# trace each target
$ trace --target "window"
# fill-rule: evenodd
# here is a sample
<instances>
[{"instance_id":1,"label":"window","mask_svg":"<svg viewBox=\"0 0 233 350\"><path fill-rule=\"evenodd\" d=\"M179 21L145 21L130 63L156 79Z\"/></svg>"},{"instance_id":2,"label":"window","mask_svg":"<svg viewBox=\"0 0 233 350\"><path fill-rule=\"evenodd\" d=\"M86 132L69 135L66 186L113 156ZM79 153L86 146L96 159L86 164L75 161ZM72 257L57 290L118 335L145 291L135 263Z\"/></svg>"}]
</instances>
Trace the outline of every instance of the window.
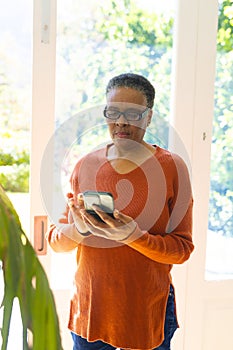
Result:
<instances>
[{"instance_id":1,"label":"window","mask_svg":"<svg viewBox=\"0 0 233 350\"><path fill-rule=\"evenodd\" d=\"M0 116L0 136L1 140L0 151L1 155L0 164L0 182L7 192L18 212L25 230L28 231L29 214L28 207L29 173L29 155L30 139L29 134L31 110L31 98L32 80L31 76L32 68L32 2L28 0L21 1L19 6L15 0L9 0L2 6L0 16Z\"/></svg>"},{"instance_id":2,"label":"window","mask_svg":"<svg viewBox=\"0 0 233 350\"><path fill-rule=\"evenodd\" d=\"M10 0L1 5L0 18L0 127L0 182L7 192L19 215L23 228L27 234L29 231L29 160L30 139L29 135L30 131L31 103L32 77L31 78L32 66L32 17L33 13L32 8L32 1L28 0L24 0L20 1L20 6L16 0ZM7 350L15 349L16 345L19 350L23 349L22 338L22 324L19 306L18 299L14 299L13 312L11 321L10 333ZM4 290L3 276L0 262L0 291ZM0 299L0 305L3 297L1 292ZM2 311L1 309L0 318L2 319Z\"/></svg>"},{"instance_id":3,"label":"window","mask_svg":"<svg viewBox=\"0 0 233 350\"><path fill-rule=\"evenodd\" d=\"M216 66L215 99L215 111L213 125L213 131L211 153L211 182L209 206L209 217L206 268L206 279L211 280L233 279L233 262L232 258L233 244L233 145L232 141L233 129L233 83L232 79L233 73L233 55L232 36L229 34L233 27L231 22L233 7L232 2L226 1L219 1L219 23L218 46Z\"/></svg>"},{"instance_id":4,"label":"window","mask_svg":"<svg viewBox=\"0 0 233 350\"><path fill-rule=\"evenodd\" d=\"M104 102L104 91L107 81L113 76L128 71L132 71L143 74L153 81L157 88L157 102L160 113L167 116L169 107L171 59L174 2L164 1L162 7L159 1L149 1L135 0L107 1L99 2L91 0L85 2L77 1L66 1L58 0L57 62L56 109L57 124L62 122L84 108L88 108Z\"/></svg>"}]
</instances>

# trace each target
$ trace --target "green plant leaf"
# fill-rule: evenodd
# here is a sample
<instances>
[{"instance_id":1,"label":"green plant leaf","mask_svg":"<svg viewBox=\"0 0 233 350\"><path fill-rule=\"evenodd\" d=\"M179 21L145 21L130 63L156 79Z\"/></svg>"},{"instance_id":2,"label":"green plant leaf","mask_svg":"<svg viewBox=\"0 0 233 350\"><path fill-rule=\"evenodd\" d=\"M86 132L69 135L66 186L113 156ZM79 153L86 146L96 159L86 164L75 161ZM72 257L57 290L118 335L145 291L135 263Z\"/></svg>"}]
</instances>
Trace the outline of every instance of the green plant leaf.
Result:
<instances>
[{"instance_id":1,"label":"green plant leaf","mask_svg":"<svg viewBox=\"0 0 233 350\"><path fill-rule=\"evenodd\" d=\"M54 350L58 350L62 349L58 319L53 295L48 282L47 277L36 255L34 250L22 229L18 216L11 203L1 186L0 187L0 259L3 263L4 281L5 288L3 301L1 307L3 307L3 315L2 336L3 340L1 350L6 350L13 302L15 298L18 298L20 307L23 327L23 334L24 350L30 349L37 350L45 349ZM30 330L33 336L33 344L31 348L27 341L27 330Z\"/></svg>"}]
</instances>

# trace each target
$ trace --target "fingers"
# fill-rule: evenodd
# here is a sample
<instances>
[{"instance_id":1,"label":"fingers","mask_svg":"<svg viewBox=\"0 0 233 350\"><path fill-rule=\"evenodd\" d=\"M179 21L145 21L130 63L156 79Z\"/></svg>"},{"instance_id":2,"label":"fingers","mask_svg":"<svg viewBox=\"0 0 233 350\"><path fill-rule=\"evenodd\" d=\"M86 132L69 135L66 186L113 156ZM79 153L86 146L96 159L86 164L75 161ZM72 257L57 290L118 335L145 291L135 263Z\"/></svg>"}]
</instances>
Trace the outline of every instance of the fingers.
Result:
<instances>
[{"instance_id":1,"label":"fingers","mask_svg":"<svg viewBox=\"0 0 233 350\"><path fill-rule=\"evenodd\" d=\"M84 209L84 200L82 192L81 194L80 192L77 196L77 201L80 209Z\"/></svg>"},{"instance_id":2,"label":"fingers","mask_svg":"<svg viewBox=\"0 0 233 350\"><path fill-rule=\"evenodd\" d=\"M67 203L69 208L72 209L75 205L73 194L73 193L70 192L66 194L67 198Z\"/></svg>"},{"instance_id":3,"label":"fingers","mask_svg":"<svg viewBox=\"0 0 233 350\"><path fill-rule=\"evenodd\" d=\"M115 221L115 220L111 215L111 213L106 212L99 207L100 206L94 205L92 207L93 209L100 218L101 219L106 223L110 224L110 225L114 223Z\"/></svg>"},{"instance_id":4,"label":"fingers","mask_svg":"<svg viewBox=\"0 0 233 350\"><path fill-rule=\"evenodd\" d=\"M130 236L134 231L137 225L135 221L130 217L121 213L117 210L114 210L114 217L112 217L107 213L103 211L97 206L93 204L92 208L103 221L101 221L93 215L84 209L81 209L80 212L83 221L87 227L89 231L95 236L101 237L112 240L121 242Z\"/></svg>"},{"instance_id":5,"label":"fingers","mask_svg":"<svg viewBox=\"0 0 233 350\"><path fill-rule=\"evenodd\" d=\"M89 213L84 209L82 209L81 208L80 213L85 223L89 224L95 227L102 226L100 225L104 223L102 222L96 218L96 217ZM96 213L100 216L98 212L97 211L96 209ZM94 211L94 208L93 209Z\"/></svg>"},{"instance_id":6,"label":"fingers","mask_svg":"<svg viewBox=\"0 0 233 350\"><path fill-rule=\"evenodd\" d=\"M80 193L77 195L76 202L73 194L74 193L69 192L66 196L67 196L68 200L67 202L68 206L71 210L74 210L76 206L76 203L79 209L83 209L84 207L84 201L82 193Z\"/></svg>"},{"instance_id":7,"label":"fingers","mask_svg":"<svg viewBox=\"0 0 233 350\"><path fill-rule=\"evenodd\" d=\"M115 209L113 215L114 213L114 217L111 216L107 213L102 210L97 206L93 204L92 208L96 213L102 220L103 221L99 220L91 214L89 213L85 210L84 209L80 210L80 213L84 221L88 224L93 226L93 227L105 230L106 229L118 229L127 226L133 222L132 218L119 212L119 211Z\"/></svg>"},{"instance_id":8,"label":"fingers","mask_svg":"<svg viewBox=\"0 0 233 350\"><path fill-rule=\"evenodd\" d=\"M120 212L116 209L115 209L113 213L115 219L116 219L126 224L131 222L133 219L130 217Z\"/></svg>"},{"instance_id":9,"label":"fingers","mask_svg":"<svg viewBox=\"0 0 233 350\"><path fill-rule=\"evenodd\" d=\"M68 201L68 206L71 211L74 212L76 211L76 207L75 202L73 198L70 198Z\"/></svg>"}]
</instances>

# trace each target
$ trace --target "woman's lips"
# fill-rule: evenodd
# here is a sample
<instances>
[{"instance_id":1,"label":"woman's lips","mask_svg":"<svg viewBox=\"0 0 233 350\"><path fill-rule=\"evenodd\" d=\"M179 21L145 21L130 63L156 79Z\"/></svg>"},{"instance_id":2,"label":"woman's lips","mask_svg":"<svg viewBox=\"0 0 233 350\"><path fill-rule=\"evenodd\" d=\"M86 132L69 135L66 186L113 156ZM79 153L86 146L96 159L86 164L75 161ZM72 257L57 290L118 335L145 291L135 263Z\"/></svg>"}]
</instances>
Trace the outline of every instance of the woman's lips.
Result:
<instances>
[{"instance_id":1,"label":"woman's lips","mask_svg":"<svg viewBox=\"0 0 233 350\"><path fill-rule=\"evenodd\" d=\"M130 134L126 132L116 132L115 135L116 137L121 138L128 138Z\"/></svg>"}]
</instances>

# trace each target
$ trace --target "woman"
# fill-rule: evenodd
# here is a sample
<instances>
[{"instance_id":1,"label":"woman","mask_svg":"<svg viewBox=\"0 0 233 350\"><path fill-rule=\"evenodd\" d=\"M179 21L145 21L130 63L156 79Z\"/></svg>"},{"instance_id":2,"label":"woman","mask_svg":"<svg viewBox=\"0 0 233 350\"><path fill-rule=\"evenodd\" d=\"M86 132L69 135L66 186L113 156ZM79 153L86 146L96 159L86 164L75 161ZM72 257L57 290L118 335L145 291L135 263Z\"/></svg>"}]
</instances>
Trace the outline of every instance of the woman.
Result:
<instances>
[{"instance_id":1,"label":"woman","mask_svg":"<svg viewBox=\"0 0 233 350\"><path fill-rule=\"evenodd\" d=\"M151 121L155 93L154 88L148 80L142 76L128 73L120 75L111 79L107 86L106 93L107 102L104 113L112 140L112 143L85 156L75 166L71 179L73 194L69 200L69 222L58 228L53 226L48 235L48 240L54 251L67 251L77 247L77 271L75 277L75 287L71 302L69 326L74 342L74 349L153 349L166 350L170 349L170 342L174 332L178 326L176 316L174 290L170 273L173 264L180 264L187 260L193 250L192 235L192 197L188 171L183 161L177 156L155 145L150 145L144 141L145 130ZM101 219L99 220L84 209L82 193L87 190L112 192L115 202L113 217L96 206L92 208Z\"/></svg>"}]
</instances>

